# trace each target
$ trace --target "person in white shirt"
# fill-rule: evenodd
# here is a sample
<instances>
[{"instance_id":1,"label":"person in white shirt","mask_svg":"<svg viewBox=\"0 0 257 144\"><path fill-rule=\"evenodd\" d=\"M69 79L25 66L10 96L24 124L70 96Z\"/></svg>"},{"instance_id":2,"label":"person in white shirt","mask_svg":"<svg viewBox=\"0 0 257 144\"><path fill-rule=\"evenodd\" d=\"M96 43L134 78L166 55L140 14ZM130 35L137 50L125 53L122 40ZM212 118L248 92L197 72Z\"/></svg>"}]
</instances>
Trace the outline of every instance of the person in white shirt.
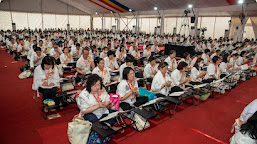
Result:
<instances>
[{"instance_id":1,"label":"person in white shirt","mask_svg":"<svg viewBox=\"0 0 257 144\"><path fill-rule=\"evenodd\" d=\"M177 62L175 58L176 56L176 51L175 50L171 50L170 53L170 54L165 60L165 62L167 62L169 66L168 68L169 72L171 72L177 68Z\"/></svg>"},{"instance_id":2,"label":"person in white shirt","mask_svg":"<svg viewBox=\"0 0 257 144\"><path fill-rule=\"evenodd\" d=\"M108 49L107 47L104 47L104 49L100 54L100 58L101 58L105 59L103 58L107 57Z\"/></svg>"},{"instance_id":3,"label":"person in white shirt","mask_svg":"<svg viewBox=\"0 0 257 144\"><path fill-rule=\"evenodd\" d=\"M160 51L160 50L158 46L158 42L155 42L153 46L152 44L151 51L157 53Z\"/></svg>"},{"instance_id":4,"label":"person in white shirt","mask_svg":"<svg viewBox=\"0 0 257 144\"><path fill-rule=\"evenodd\" d=\"M143 47L143 51L148 47L149 43L150 42L146 41Z\"/></svg>"},{"instance_id":5,"label":"person in white shirt","mask_svg":"<svg viewBox=\"0 0 257 144\"><path fill-rule=\"evenodd\" d=\"M207 65L211 60L210 56L209 58L210 50L209 49L205 49L204 52L201 57L204 61L204 64Z\"/></svg>"},{"instance_id":6,"label":"person in white shirt","mask_svg":"<svg viewBox=\"0 0 257 144\"><path fill-rule=\"evenodd\" d=\"M112 69L109 69L109 68L105 66L105 62L104 59L100 58L99 58L97 63L97 67L94 68L92 72L92 74L96 74L100 76L102 80L104 85L108 84L109 82L110 84L111 79L110 70Z\"/></svg>"},{"instance_id":7,"label":"person in white shirt","mask_svg":"<svg viewBox=\"0 0 257 144\"><path fill-rule=\"evenodd\" d=\"M126 67L121 75L122 75L123 80L120 82L117 88L117 94L120 95L120 102L121 100L120 106L124 111L127 110L131 109L133 105L137 107L138 107L143 104L147 102L148 102L148 97L137 97L139 93L138 90L138 83L137 83L134 70L130 67Z\"/></svg>"},{"instance_id":8,"label":"person in white shirt","mask_svg":"<svg viewBox=\"0 0 257 144\"><path fill-rule=\"evenodd\" d=\"M151 90L155 93L156 93L166 96L168 95L171 89L174 85L172 82L171 78L167 72L168 72L168 64L167 62L163 62L159 64L158 69L159 69L158 71L154 77L151 85ZM160 96L159 94L158 96Z\"/></svg>"},{"instance_id":9,"label":"person in white shirt","mask_svg":"<svg viewBox=\"0 0 257 144\"><path fill-rule=\"evenodd\" d=\"M22 57L27 57L27 54L29 50L29 47L26 45L25 44L23 39L18 40L20 41L20 43L17 48L17 52L20 54L21 54Z\"/></svg>"},{"instance_id":10,"label":"person in white shirt","mask_svg":"<svg viewBox=\"0 0 257 144\"><path fill-rule=\"evenodd\" d=\"M144 74L147 79L148 82L152 82L152 80L155 75L158 71L158 65L157 67L155 57L150 57L148 60L149 63L145 66L144 70Z\"/></svg>"},{"instance_id":11,"label":"person in white shirt","mask_svg":"<svg viewBox=\"0 0 257 144\"><path fill-rule=\"evenodd\" d=\"M42 63L43 58L46 56L42 51L40 47L36 47L35 50L36 51L32 54L30 62L30 69L33 69Z\"/></svg>"},{"instance_id":12,"label":"person in white shirt","mask_svg":"<svg viewBox=\"0 0 257 144\"><path fill-rule=\"evenodd\" d=\"M137 46L133 46L133 50L131 51L131 55L137 60L139 60L141 56L140 55L140 51L138 51L138 47Z\"/></svg>"},{"instance_id":13,"label":"person in white shirt","mask_svg":"<svg viewBox=\"0 0 257 144\"><path fill-rule=\"evenodd\" d=\"M118 66L117 60L114 56L114 52L110 50L109 52L108 50L107 56L109 56L104 58L105 63L104 61L106 67L107 67L112 70L113 70L117 69L115 70L119 69L119 64Z\"/></svg>"},{"instance_id":14,"label":"person in white shirt","mask_svg":"<svg viewBox=\"0 0 257 144\"><path fill-rule=\"evenodd\" d=\"M256 144L257 142L257 112L256 109L246 122L241 126L240 131L238 131L232 136L230 140L230 144Z\"/></svg>"},{"instance_id":15,"label":"person in white shirt","mask_svg":"<svg viewBox=\"0 0 257 144\"><path fill-rule=\"evenodd\" d=\"M212 60L212 63L208 65L207 69L207 73L205 77L205 80L207 80L206 83L213 82L211 81L216 80L220 79L220 70L218 66L218 65L220 62L220 58L218 56L214 56Z\"/></svg>"},{"instance_id":16,"label":"person in white shirt","mask_svg":"<svg viewBox=\"0 0 257 144\"><path fill-rule=\"evenodd\" d=\"M128 53L125 59L125 63L120 66L119 71L120 75L120 79L122 79L122 75L124 68L129 67L134 68L134 65L133 64L135 60L133 56L129 54Z\"/></svg>"},{"instance_id":17,"label":"person in white shirt","mask_svg":"<svg viewBox=\"0 0 257 144\"><path fill-rule=\"evenodd\" d=\"M77 43L76 46L71 48L71 52L70 52L74 60L75 59L79 59L81 57L83 48L81 47L79 43Z\"/></svg>"},{"instance_id":18,"label":"person in white shirt","mask_svg":"<svg viewBox=\"0 0 257 144\"><path fill-rule=\"evenodd\" d=\"M59 60L60 56L62 53L61 49L57 47L59 46L55 43L54 46L55 47L50 50L50 56L54 57L57 61Z\"/></svg>"},{"instance_id":19,"label":"person in white shirt","mask_svg":"<svg viewBox=\"0 0 257 144\"><path fill-rule=\"evenodd\" d=\"M108 109L108 108L110 104L110 99L109 95L105 90L103 87L102 79L97 75L95 74L91 74L93 75L90 75L86 83L86 88L81 92L76 100L77 102L77 104L80 110L80 112L84 119L89 121L92 123L99 121L100 119L105 117L110 113L115 112L113 111ZM106 120L105 122L108 126L112 126L117 122L114 117L113 119Z\"/></svg>"},{"instance_id":20,"label":"person in white shirt","mask_svg":"<svg viewBox=\"0 0 257 144\"><path fill-rule=\"evenodd\" d=\"M60 56L60 61L63 67L66 67L68 64L69 63L73 62L73 60L72 56L69 52L69 48L65 47L64 46L63 52Z\"/></svg>"},{"instance_id":21,"label":"person in white shirt","mask_svg":"<svg viewBox=\"0 0 257 144\"><path fill-rule=\"evenodd\" d=\"M76 71L81 75L86 75L87 72L92 71L90 70L95 68L94 60L93 62L92 56L91 58L89 55L89 50L88 48L84 48L82 52L83 54L78 60L76 64L76 68L77 66Z\"/></svg>"},{"instance_id":22,"label":"person in white shirt","mask_svg":"<svg viewBox=\"0 0 257 144\"><path fill-rule=\"evenodd\" d=\"M143 57L149 58L151 55L152 54L151 47L152 46L148 45L147 44L146 49L144 49L143 53Z\"/></svg>"},{"instance_id":23,"label":"person in white shirt","mask_svg":"<svg viewBox=\"0 0 257 144\"><path fill-rule=\"evenodd\" d=\"M185 87L184 85L192 80L190 79L192 78L186 77L186 71L185 73L187 66L188 66L186 62L180 62L177 68L178 69L176 69L171 73L171 77L172 81L173 82L175 86L182 88L180 89L188 90L189 88L184 89Z\"/></svg>"},{"instance_id":24,"label":"person in white shirt","mask_svg":"<svg viewBox=\"0 0 257 144\"><path fill-rule=\"evenodd\" d=\"M48 56L45 56L42 61L41 65L39 65L35 68L34 73L32 89L36 91L38 91L37 90L43 94L43 99L42 97L43 102L45 99L54 99L56 95L57 89L60 85L60 79L57 67L54 66L54 62L52 57ZM59 105L59 101L55 101L55 105Z\"/></svg>"},{"instance_id":25,"label":"person in white shirt","mask_svg":"<svg viewBox=\"0 0 257 144\"><path fill-rule=\"evenodd\" d=\"M248 62L247 58L246 60L246 55L247 55L246 51L242 51L240 54L240 55L237 60L237 65L239 66L243 65L243 64Z\"/></svg>"},{"instance_id":26,"label":"person in white shirt","mask_svg":"<svg viewBox=\"0 0 257 144\"><path fill-rule=\"evenodd\" d=\"M222 78L226 76L228 73L229 75L229 70L232 69L232 65L229 63L231 58L231 56L230 55L226 53L226 54L223 55L222 59L223 59L219 66L221 73L220 79L221 78Z\"/></svg>"},{"instance_id":27,"label":"person in white shirt","mask_svg":"<svg viewBox=\"0 0 257 144\"><path fill-rule=\"evenodd\" d=\"M201 58L199 58L191 70L191 76L190 74L192 81L191 85L192 84L200 84L202 81L206 73L207 72L202 70L202 69L204 65L204 60Z\"/></svg>"},{"instance_id":28,"label":"person in white shirt","mask_svg":"<svg viewBox=\"0 0 257 144\"><path fill-rule=\"evenodd\" d=\"M220 56L221 51L220 50L216 50L216 53L212 54L211 57L212 58L215 56Z\"/></svg>"},{"instance_id":29,"label":"person in white shirt","mask_svg":"<svg viewBox=\"0 0 257 144\"><path fill-rule=\"evenodd\" d=\"M232 58L230 58L229 64L232 65L232 69L235 70L239 70L240 68L237 64L237 60L239 56L236 52L235 54L232 55Z\"/></svg>"},{"instance_id":30,"label":"person in white shirt","mask_svg":"<svg viewBox=\"0 0 257 144\"><path fill-rule=\"evenodd\" d=\"M201 58L202 54L202 52L196 52L196 57L194 57L194 58L191 62L190 67L192 68L195 64L197 60L197 59Z\"/></svg>"},{"instance_id":31,"label":"person in white shirt","mask_svg":"<svg viewBox=\"0 0 257 144\"><path fill-rule=\"evenodd\" d=\"M122 46L116 50L116 57L120 63L124 62L126 57L126 51L124 46Z\"/></svg>"},{"instance_id":32,"label":"person in white shirt","mask_svg":"<svg viewBox=\"0 0 257 144\"><path fill-rule=\"evenodd\" d=\"M256 53L253 59L253 64L256 65L257 63L257 53Z\"/></svg>"}]
</instances>

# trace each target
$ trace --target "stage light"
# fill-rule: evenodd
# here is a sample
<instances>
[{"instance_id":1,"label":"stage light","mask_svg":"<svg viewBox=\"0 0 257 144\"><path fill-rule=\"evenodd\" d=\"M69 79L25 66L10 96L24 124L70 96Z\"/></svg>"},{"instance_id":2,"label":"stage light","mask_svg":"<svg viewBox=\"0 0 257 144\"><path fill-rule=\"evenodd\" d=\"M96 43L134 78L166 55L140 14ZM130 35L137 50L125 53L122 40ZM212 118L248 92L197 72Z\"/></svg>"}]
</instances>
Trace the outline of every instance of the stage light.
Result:
<instances>
[{"instance_id":1,"label":"stage light","mask_svg":"<svg viewBox=\"0 0 257 144\"><path fill-rule=\"evenodd\" d=\"M132 12L132 9L129 9L129 12Z\"/></svg>"},{"instance_id":2,"label":"stage light","mask_svg":"<svg viewBox=\"0 0 257 144\"><path fill-rule=\"evenodd\" d=\"M99 12L95 12L96 16L98 13Z\"/></svg>"},{"instance_id":3,"label":"stage light","mask_svg":"<svg viewBox=\"0 0 257 144\"><path fill-rule=\"evenodd\" d=\"M158 10L158 8L156 7L154 7L154 10Z\"/></svg>"},{"instance_id":4,"label":"stage light","mask_svg":"<svg viewBox=\"0 0 257 144\"><path fill-rule=\"evenodd\" d=\"M238 2L239 4L243 4L244 2L244 0L239 0Z\"/></svg>"},{"instance_id":5,"label":"stage light","mask_svg":"<svg viewBox=\"0 0 257 144\"><path fill-rule=\"evenodd\" d=\"M193 6L194 5L190 4L189 3L188 8L192 8Z\"/></svg>"},{"instance_id":6,"label":"stage light","mask_svg":"<svg viewBox=\"0 0 257 144\"><path fill-rule=\"evenodd\" d=\"M113 13L111 10L110 13Z\"/></svg>"}]
</instances>

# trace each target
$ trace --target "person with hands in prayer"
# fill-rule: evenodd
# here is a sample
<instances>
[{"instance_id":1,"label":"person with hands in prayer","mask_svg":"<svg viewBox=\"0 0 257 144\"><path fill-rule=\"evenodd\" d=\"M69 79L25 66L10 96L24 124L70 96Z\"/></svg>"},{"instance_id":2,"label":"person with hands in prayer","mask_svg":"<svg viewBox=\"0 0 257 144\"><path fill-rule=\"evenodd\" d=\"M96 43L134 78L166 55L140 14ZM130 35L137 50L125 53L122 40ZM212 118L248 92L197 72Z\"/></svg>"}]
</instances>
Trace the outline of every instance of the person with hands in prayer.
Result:
<instances>
[{"instance_id":1,"label":"person with hands in prayer","mask_svg":"<svg viewBox=\"0 0 257 144\"><path fill-rule=\"evenodd\" d=\"M170 53L170 54L165 60L165 62L167 62L169 66L168 68L169 72L170 72L174 71L177 67L177 62L175 58L176 56L176 51L175 50L171 50Z\"/></svg>"}]
</instances>

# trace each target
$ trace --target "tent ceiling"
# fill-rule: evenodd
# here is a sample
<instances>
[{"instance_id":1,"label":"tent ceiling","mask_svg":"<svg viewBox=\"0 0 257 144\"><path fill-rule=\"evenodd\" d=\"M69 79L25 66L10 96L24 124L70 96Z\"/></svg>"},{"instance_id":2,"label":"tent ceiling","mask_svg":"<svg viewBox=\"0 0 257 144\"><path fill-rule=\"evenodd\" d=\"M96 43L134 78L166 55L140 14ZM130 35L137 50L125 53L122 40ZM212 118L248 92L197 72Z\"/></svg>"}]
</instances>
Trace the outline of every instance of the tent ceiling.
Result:
<instances>
[{"instance_id":1,"label":"tent ceiling","mask_svg":"<svg viewBox=\"0 0 257 144\"><path fill-rule=\"evenodd\" d=\"M241 6L237 4L237 0L4 0L0 5L0 10L12 11L29 12L36 12L41 13L41 7L43 12L44 13L67 14L89 15L96 16L100 16L95 14L97 12L101 15L112 17L118 15L117 12L122 16L133 16L133 13L127 12L129 8L135 11L138 11L139 15L148 17L150 16L157 17L159 16L158 12L153 10L153 7L157 6L159 10L164 10L165 16L182 16L184 11L189 3L193 3L194 7L199 7L199 12L200 16L238 16L241 12ZM248 15L251 16L257 16L257 4L255 0L243 0L249 4ZM119 4L113 7L113 3ZM110 11L115 12L111 15ZM42 1L42 6L40 5Z\"/></svg>"}]
</instances>

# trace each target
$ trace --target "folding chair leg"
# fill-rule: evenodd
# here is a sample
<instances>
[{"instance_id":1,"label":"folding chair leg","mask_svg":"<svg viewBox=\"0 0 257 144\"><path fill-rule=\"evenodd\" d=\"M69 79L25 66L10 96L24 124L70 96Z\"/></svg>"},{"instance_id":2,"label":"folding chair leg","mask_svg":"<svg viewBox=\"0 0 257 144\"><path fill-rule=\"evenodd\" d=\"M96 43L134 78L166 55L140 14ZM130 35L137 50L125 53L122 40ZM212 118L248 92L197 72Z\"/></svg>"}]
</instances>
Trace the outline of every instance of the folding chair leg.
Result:
<instances>
[{"instance_id":1,"label":"folding chair leg","mask_svg":"<svg viewBox=\"0 0 257 144\"><path fill-rule=\"evenodd\" d=\"M172 116L173 115L174 115L176 109L178 104L176 104L173 110Z\"/></svg>"}]
</instances>

